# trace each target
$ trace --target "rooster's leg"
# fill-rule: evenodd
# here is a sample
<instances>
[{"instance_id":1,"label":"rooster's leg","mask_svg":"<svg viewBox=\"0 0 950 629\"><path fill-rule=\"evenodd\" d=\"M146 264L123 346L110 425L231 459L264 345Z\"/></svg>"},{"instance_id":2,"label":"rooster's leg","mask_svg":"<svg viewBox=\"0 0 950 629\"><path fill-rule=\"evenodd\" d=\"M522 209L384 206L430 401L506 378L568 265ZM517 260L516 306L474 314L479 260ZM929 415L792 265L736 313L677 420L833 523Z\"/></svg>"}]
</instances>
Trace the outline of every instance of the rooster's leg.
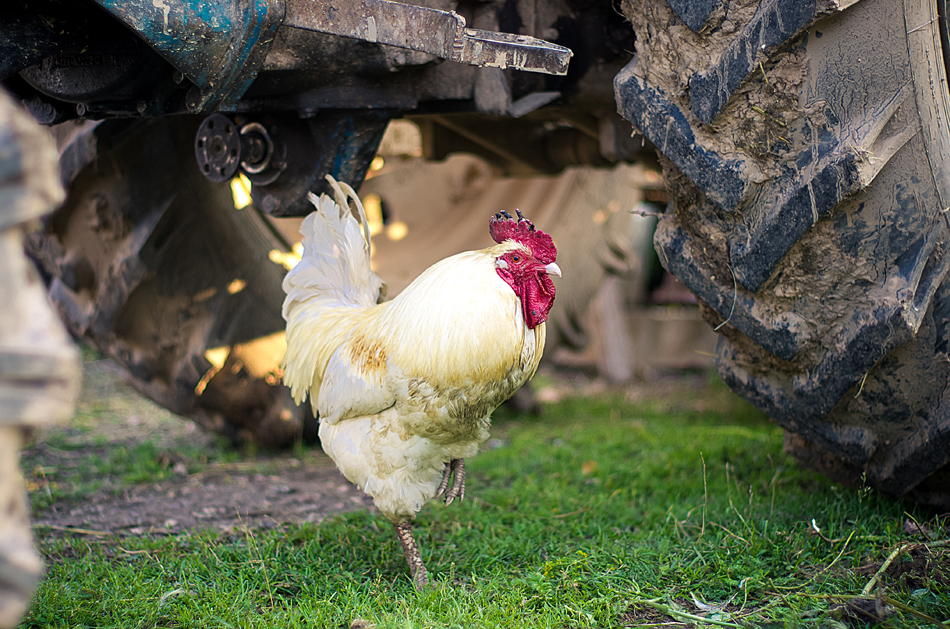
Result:
<instances>
[{"instance_id":1,"label":"rooster's leg","mask_svg":"<svg viewBox=\"0 0 950 629\"><path fill-rule=\"evenodd\" d=\"M398 538L403 548L404 552L416 590L421 590L427 583L427 571L422 560L420 552L412 531L411 521L407 521L395 524L396 532Z\"/></svg>"},{"instance_id":2,"label":"rooster's leg","mask_svg":"<svg viewBox=\"0 0 950 629\"><path fill-rule=\"evenodd\" d=\"M450 463L445 464L442 480L436 492L436 496L440 495L445 491L445 502L446 506L450 505L457 496L460 502L464 499L465 489L465 474L464 459L458 458L452 459ZM452 486L447 492L449 477L454 476Z\"/></svg>"}]
</instances>

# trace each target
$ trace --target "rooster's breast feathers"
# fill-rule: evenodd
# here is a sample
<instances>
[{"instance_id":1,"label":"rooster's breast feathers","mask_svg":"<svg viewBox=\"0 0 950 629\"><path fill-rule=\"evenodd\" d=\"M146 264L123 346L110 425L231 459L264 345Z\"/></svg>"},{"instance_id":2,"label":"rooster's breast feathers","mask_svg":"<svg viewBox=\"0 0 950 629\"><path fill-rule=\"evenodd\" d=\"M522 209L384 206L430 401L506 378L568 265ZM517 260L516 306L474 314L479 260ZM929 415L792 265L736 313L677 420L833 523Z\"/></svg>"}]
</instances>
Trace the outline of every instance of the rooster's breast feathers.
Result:
<instances>
[{"instance_id":1,"label":"rooster's breast feathers","mask_svg":"<svg viewBox=\"0 0 950 629\"><path fill-rule=\"evenodd\" d=\"M544 329L531 330L525 327L519 300L494 270L495 250L514 245L506 244L487 250L458 254L433 265L391 302L359 310L349 309L353 317L348 333L327 362L319 389L317 407L323 420L332 423L346 418L377 414L394 405L406 407L407 412L424 410L430 416L478 413L469 403L486 408L485 415L535 371L544 341Z\"/></svg>"}]
</instances>

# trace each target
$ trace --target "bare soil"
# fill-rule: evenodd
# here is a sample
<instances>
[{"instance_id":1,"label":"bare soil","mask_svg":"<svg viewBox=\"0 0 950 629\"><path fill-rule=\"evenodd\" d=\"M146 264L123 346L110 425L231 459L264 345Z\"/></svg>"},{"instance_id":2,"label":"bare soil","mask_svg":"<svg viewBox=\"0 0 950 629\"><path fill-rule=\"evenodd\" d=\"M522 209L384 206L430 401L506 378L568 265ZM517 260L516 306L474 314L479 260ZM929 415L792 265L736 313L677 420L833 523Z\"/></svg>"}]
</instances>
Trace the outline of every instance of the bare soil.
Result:
<instances>
[{"instance_id":1,"label":"bare soil","mask_svg":"<svg viewBox=\"0 0 950 629\"><path fill-rule=\"evenodd\" d=\"M203 529L230 531L243 528L271 528L285 523L318 522L335 513L371 507L371 500L342 478L330 459L320 455L303 461L293 457L278 457L272 460L273 473L265 474L242 471L243 463L222 464L209 470L168 481L135 486L118 496L97 493L78 502L54 505L33 518L34 526L48 528L55 532L76 532L90 535L175 533L182 530Z\"/></svg>"},{"instance_id":2,"label":"bare soil","mask_svg":"<svg viewBox=\"0 0 950 629\"><path fill-rule=\"evenodd\" d=\"M223 446L188 420L175 416L140 396L125 383L119 369L110 361L98 361L85 364L84 385L75 416L68 425L48 427L38 432L22 453L24 473L30 492L49 491L49 483L64 482L68 470L105 457L119 447L129 450L148 440L158 445L156 460L166 471L164 480L122 486L122 481L104 473L101 488L73 498L59 500L32 515L34 527L54 535L70 532L91 535L130 535L174 533L192 529L227 531L242 527L267 528L285 523L320 522L332 513L371 508L371 501L342 477L330 459L317 447L303 447L294 452L247 453L240 461L207 463L191 474L187 467L195 462L183 460L176 450L181 444L220 450Z\"/></svg>"}]
</instances>

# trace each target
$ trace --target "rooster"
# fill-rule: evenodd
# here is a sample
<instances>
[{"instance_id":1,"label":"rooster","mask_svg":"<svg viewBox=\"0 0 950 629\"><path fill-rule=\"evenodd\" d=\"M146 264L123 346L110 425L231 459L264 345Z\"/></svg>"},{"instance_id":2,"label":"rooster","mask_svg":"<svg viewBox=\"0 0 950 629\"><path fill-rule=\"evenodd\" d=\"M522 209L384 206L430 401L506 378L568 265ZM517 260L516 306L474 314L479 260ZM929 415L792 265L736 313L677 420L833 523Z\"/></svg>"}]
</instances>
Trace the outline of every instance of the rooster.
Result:
<instances>
[{"instance_id":1,"label":"rooster","mask_svg":"<svg viewBox=\"0 0 950 629\"><path fill-rule=\"evenodd\" d=\"M489 437L490 413L533 376L541 358L545 337L545 321L556 294L551 275L560 275L554 242L519 213L517 219L502 211L490 219L489 231L496 245L483 250L459 253L433 265L391 301L379 303L384 283L370 268L370 241L364 210L353 188L328 177L335 197L309 195L316 208L302 223L303 257L282 281L286 296L282 312L287 322L287 350L282 366L284 380L299 405L308 397L320 419L319 435L323 448L347 479L371 497L381 514L393 523L417 590L427 584L427 572L411 529L411 520L429 500L443 494L446 506L465 495L465 458L476 455L479 444ZM348 207L352 197L359 220Z\"/></svg>"}]
</instances>

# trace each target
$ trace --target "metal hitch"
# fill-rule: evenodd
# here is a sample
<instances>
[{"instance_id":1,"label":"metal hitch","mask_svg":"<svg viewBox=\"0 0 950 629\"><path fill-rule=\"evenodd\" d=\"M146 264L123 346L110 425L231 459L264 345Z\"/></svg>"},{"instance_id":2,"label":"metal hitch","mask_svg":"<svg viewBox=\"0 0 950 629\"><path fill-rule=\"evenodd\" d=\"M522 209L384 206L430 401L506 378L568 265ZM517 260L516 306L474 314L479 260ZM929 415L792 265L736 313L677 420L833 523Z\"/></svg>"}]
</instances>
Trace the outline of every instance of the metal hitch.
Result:
<instances>
[{"instance_id":1,"label":"metal hitch","mask_svg":"<svg viewBox=\"0 0 950 629\"><path fill-rule=\"evenodd\" d=\"M566 75L572 53L570 49L534 37L467 28L465 18L452 11L445 11L384 0L292 0L287 3L283 25L424 52L469 65L506 68L557 75Z\"/></svg>"},{"instance_id":2,"label":"metal hitch","mask_svg":"<svg viewBox=\"0 0 950 629\"><path fill-rule=\"evenodd\" d=\"M274 145L265 127L257 122L248 123L239 128L237 124L225 115L213 114L205 119L200 126L195 139L195 154L202 173L210 180L219 183L228 180L234 176L240 166L246 173L257 174L262 172L267 168L274 150Z\"/></svg>"}]
</instances>

